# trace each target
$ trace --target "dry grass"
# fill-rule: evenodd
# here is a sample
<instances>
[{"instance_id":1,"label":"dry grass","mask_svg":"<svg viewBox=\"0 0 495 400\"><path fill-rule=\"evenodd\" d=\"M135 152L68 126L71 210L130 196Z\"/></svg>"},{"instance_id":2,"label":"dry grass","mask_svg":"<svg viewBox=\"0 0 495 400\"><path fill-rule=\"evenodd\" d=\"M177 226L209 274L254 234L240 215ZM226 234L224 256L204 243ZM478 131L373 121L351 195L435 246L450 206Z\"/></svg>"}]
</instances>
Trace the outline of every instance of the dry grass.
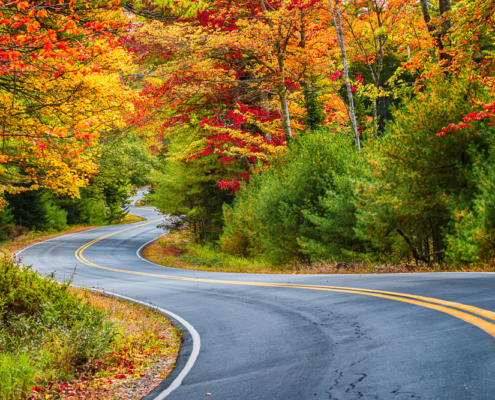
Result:
<instances>
[{"instance_id":1,"label":"dry grass","mask_svg":"<svg viewBox=\"0 0 495 400\"><path fill-rule=\"evenodd\" d=\"M157 239L143 250L143 257L157 264L170 267L194 270L200 270L222 272L253 273L290 273L291 269L275 270L267 264L258 260L250 260L240 256L234 256L219 252L214 249L207 246L203 246L193 243L186 231L169 233Z\"/></svg>"},{"instance_id":2,"label":"dry grass","mask_svg":"<svg viewBox=\"0 0 495 400\"><path fill-rule=\"evenodd\" d=\"M135 206L140 207L148 207L153 205L151 200L149 200L145 197L140 199L135 202Z\"/></svg>"},{"instance_id":3,"label":"dry grass","mask_svg":"<svg viewBox=\"0 0 495 400\"><path fill-rule=\"evenodd\" d=\"M0 253L9 256L13 253L22 248L28 246L32 244L68 234L80 232L91 229L95 228L94 226L72 225L74 226L69 226L62 231L57 233L43 232L29 232L23 235L17 237L5 242L1 243L0 248Z\"/></svg>"},{"instance_id":4,"label":"dry grass","mask_svg":"<svg viewBox=\"0 0 495 400\"><path fill-rule=\"evenodd\" d=\"M146 218L141 217L131 214L126 214L126 215L122 221L115 225L129 224L139 222L146 221Z\"/></svg>"},{"instance_id":5,"label":"dry grass","mask_svg":"<svg viewBox=\"0 0 495 400\"><path fill-rule=\"evenodd\" d=\"M174 367L181 341L181 334L179 329L173 326L170 320L160 313L149 308L120 300L98 293L93 293L88 290L83 290L72 288L70 291L95 307L105 310L108 314L108 320L111 321L118 334L109 352L73 371L75 378L68 382L52 382L33 388L32 399L43 399L50 398L86 400L104 400L117 399L121 400L140 399L148 393L162 381Z\"/></svg>"},{"instance_id":6,"label":"dry grass","mask_svg":"<svg viewBox=\"0 0 495 400\"><path fill-rule=\"evenodd\" d=\"M250 259L240 256L234 256L220 252L212 247L199 245L192 242L186 231L166 234L146 247L143 252L143 257L157 264L175 268L220 272L280 274L361 274L428 272L495 272L495 262L466 265L454 265L446 263L440 264L436 263L428 264L421 262L417 265L413 262L393 263L373 263L361 262L357 263L331 262L322 262L309 265L302 264L281 266L273 266L260 260Z\"/></svg>"},{"instance_id":7,"label":"dry grass","mask_svg":"<svg viewBox=\"0 0 495 400\"><path fill-rule=\"evenodd\" d=\"M387 264L375 264L363 262L354 264L350 263L342 263L335 262L331 263L320 263L310 266L303 266L294 272L302 274L368 274L391 273L409 273L413 272L417 273L440 272L495 272L495 265L492 263L486 263L477 265L463 266L452 265L447 263L443 264L434 263L428 264L421 262L417 265L413 263Z\"/></svg>"},{"instance_id":8,"label":"dry grass","mask_svg":"<svg viewBox=\"0 0 495 400\"><path fill-rule=\"evenodd\" d=\"M40 242L57 237L73 233L81 232L87 230L95 228L96 226L73 225L65 228L61 231L56 233L43 231L31 231L0 244L0 256L10 256L18 250L24 247ZM122 221L114 225L129 224L144 221L147 219L145 218L130 214L127 214Z\"/></svg>"}]
</instances>

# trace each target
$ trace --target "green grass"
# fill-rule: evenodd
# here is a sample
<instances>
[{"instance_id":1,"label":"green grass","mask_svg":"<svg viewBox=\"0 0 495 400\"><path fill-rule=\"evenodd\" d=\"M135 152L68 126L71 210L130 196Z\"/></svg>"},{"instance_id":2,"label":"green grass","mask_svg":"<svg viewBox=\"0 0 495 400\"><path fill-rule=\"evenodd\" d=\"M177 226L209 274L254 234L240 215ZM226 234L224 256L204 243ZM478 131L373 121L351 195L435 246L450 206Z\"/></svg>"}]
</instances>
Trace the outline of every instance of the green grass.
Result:
<instances>
[{"instance_id":1,"label":"green grass","mask_svg":"<svg viewBox=\"0 0 495 400\"><path fill-rule=\"evenodd\" d=\"M110 298L84 290L70 288L70 282L57 282L52 275L42 276L28 267L20 265L14 258L0 259L0 400L21 400L33 398L34 390L38 390L37 399L56 398L61 385L67 390L85 390L89 398L110 399L112 383L104 384L115 379L134 379L154 362L165 357L175 361L180 343L180 333L165 316L151 309ZM171 369L162 371L167 374Z\"/></svg>"},{"instance_id":2,"label":"green grass","mask_svg":"<svg viewBox=\"0 0 495 400\"><path fill-rule=\"evenodd\" d=\"M34 386L39 374L43 376L41 381L49 379L68 380L72 377L70 366L82 365L108 350L115 336L112 326L106 319L106 312L91 306L69 292L69 281L59 285L51 276L43 277L27 267L20 266L14 258L8 258L0 261L0 355L1 385L0 398L11 400L26 398L26 390Z\"/></svg>"},{"instance_id":3,"label":"green grass","mask_svg":"<svg viewBox=\"0 0 495 400\"><path fill-rule=\"evenodd\" d=\"M262 260L258 260L254 258L245 258L247 257L233 255L222 252L211 245L203 245L194 243L190 243L186 246L188 253L179 257L179 260L184 261L197 267L202 266L209 269L222 270L226 269L237 272L246 271L256 271L271 270L274 268L269 264Z\"/></svg>"},{"instance_id":4,"label":"green grass","mask_svg":"<svg viewBox=\"0 0 495 400\"><path fill-rule=\"evenodd\" d=\"M31 392L36 376L39 375L40 371L39 367L32 361L28 354L19 354L15 355L6 353L0 354L0 400L13 400L27 398Z\"/></svg>"}]
</instances>

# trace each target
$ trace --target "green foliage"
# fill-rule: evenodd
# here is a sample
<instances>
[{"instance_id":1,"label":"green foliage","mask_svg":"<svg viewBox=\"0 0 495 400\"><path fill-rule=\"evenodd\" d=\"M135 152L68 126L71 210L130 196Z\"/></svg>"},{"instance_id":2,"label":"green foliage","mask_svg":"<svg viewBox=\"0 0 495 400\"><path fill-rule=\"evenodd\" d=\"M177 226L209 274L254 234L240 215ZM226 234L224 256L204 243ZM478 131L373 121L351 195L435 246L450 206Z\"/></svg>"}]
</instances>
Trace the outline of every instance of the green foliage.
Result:
<instances>
[{"instance_id":1,"label":"green foliage","mask_svg":"<svg viewBox=\"0 0 495 400\"><path fill-rule=\"evenodd\" d=\"M13 217L12 220L16 225L24 226L32 230L47 230L52 229L59 230L66 226L67 222L67 213L55 204L53 200L53 195L47 191L43 190L32 190L13 195L7 193L6 198L10 204L9 209Z\"/></svg>"},{"instance_id":2,"label":"green foliage","mask_svg":"<svg viewBox=\"0 0 495 400\"><path fill-rule=\"evenodd\" d=\"M80 190L80 198L62 197L58 198L57 201L58 205L67 212L67 222L71 225L77 224L96 225L104 225L108 220L109 211L101 188L95 185L91 185Z\"/></svg>"},{"instance_id":3,"label":"green foliage","mask_svg":"<svg viewBox=\"0 0 495 400\"><path fill-rule=\"evenodd\" d=\"M216 268L233 270L237 272L261 272L269 269L269 265L261 260L246 257L238 255L234 255L222 252L217 245L210 243L205 244L193 243L187 243L185 247L187 249L187 253L179 256L179 260L189 263L196 266L205 267L215 270Z\"/></svg>"},{"instance_id":4,"label":"green foliage","mask_svg":"<svg viewBox=\"0 0 495 400\"><path fill-rule=\"evenodd\" d=\"M126 180L128 184L135 186L144 186L150 182L150 177L154 170L159 168L158 156L153 155L144 137L137 136L135 133L129 132L123 137L117 138L104 144L103 155L99 161L100 172L98 176L99 180L108 180L112 181L115 179Z\"/></svg>"},{"instance_id":5,"label":"green foliage","mask_svg":"<svg viewBox=\"0 0 495 400\"><path fill-rule=\"evenodd\" d=\"M166 160L163 172L157 173L154 178L155 188L155 193L149 196L153 203L159 210L173 218L166 222L164 228L169 229L177 229L185 225L189 226L194 233L196 240L200 242L217 240L221 232L223 223L222 207L224 203L231 203L233 196L229 191L218 189L217 184L225 174L226 167L218 162L218 155L214 154L199 159L181 160Z\"/></svg>"},{"instance_id":6,"label":"green foliage","mask_svg":"<svg viewBox=\"0 0 495 400\"><path fill-rule=\"evenodd\" d=\"M477 135L477 140L470 143L467 150L466 159L470 162L459 163L459 169L464 173L467 184L461 190L458 201L447 203L452 216L449 223L445 238L449 255L453 260L466 261L490 260L495 256L495 129L479 122L475 127Z\"/></svg>"},{"instance_id":7,"label":"green foliage","mask_svg":"<svg viewBox=\"0 0 495 400\"><path fill-rule=\"evenodd\" d=\"M128 133L125 137L115 139L104 144L103 155L99 161L100 173L92 178L89 186L81 190L80 198L61 197L56 201L68 214L68 224L102 225L120 222L128 212L128 205L130 204L129 195L134 185L141 185L149 182L150 175L157 163L156 157L152 156L146 142L132 133Z\"/></svg>"},{"instance_id":8,"label":"green foliage","mask_svg":"<svg viewBox=\"0 0 495 400\"><path fill-rule=\"evenodd\" d=\"M0 210L0 242L9 239L10 235L9 234L10 229L14 226L14 216L11 211L10 207L6 207L2 210Z\"/></svg>"},{"instance_id":9,"label":"green foliage","mask_svg":"<svg viewBox=\"0 0 495 400\"><path fill-rule=\"evenodd\" d=\"M16 400L28 398L35 381L35 378L39 370L37 366L27 354L22 354L14 355L6 353L0 353L0 400Z\"/></svg>"},{"instance_id":10,"label":"green foliage","mask_svg":"<svg viewBox=\"0 0 495 400\"><path fill-rule=\"evenodd\" d=\"M273 263L285 263L297 261L314 261L324 259L335 258L340 255L342 249L357 249L362 245L356 238L353 229L356 223L353 199L353 185L348 172L360 162L348 137L326 132L317 132L292 141L285 157L279 160L264 172L254 175L251 182L240 190L232 206L224 206L226 224L224 233L221 239L222 250L235 254L258 254Z\"/></svg>"},{"instance_id":11,"label":"green foliage","mask_svg":"<svg viewBox=\"0 0 495 400\"><path fill-rule=\"evenodd\" d=\"M62 366L69 365L80 365L108 351L115 336L114 328L106 321L106 313L89 305L68 291L70 281L59 284L50 276L44 277L25 266L19 266L14 259L4 259L0 264L0 372L1 395L8 399L14 389L17 393L33 383L36 371L44 370L44 378L53 377L63 379L70 379ZM25 398L24 395L14 398ZM19 364L17 369L14 363Z\"/></svg>"},{"instance_id":12,"label":"green foliage","mask_svg":"<svg viewBox=\"0 0 495 400\"><path fill-rule=\"evenodd\" d=\"M72 224L101 225L120 222L125 216L128 210L128 204L130 204L129 195L131 188L128 179L116 179L112 181L108 180L97 180L91 185L80 190L81 194L79 198L61 197L56 200L59 205L67 212L67 223Z\"/></svg>"},{"instance_id":13,"label":"green foliage","mask_svg":"<svg viewBox=\"0 0 495 400\"><path fill-rule=\"evenodd\" d=\"M410 251L404 240L396 233L396 228L401 228L409 237L421 253L429 254L449 248L466 251L466 256L471 259L475 248L467 249L476 242L468 238L476 230L481 229L481 219L474 224L475 215L489 219L491 215L489 209L482 210L484 202L491 202L491 183L484 187L478 182L480 178L490 179L492 173L488 164L493 151L487 151L493 134L479 124L469 128L450 131L444 136L436 136L443 128L453 121L460 121L471 110L470 99L485 97L480 85L473 81L459 77L454 87L448 80L430 81L423 91L414 97L404 99L402 106L393 113L394 119L387 126L387 134L367 149L368 167L363 170L365 176L361 179L357 230L360 237L372 243L374 249L385 253ZM472 231L464 229L468 224Z\"/></svg>"},{"instance_id":14,"label":"green foliage","mask_svg":"<svg viewBox=\"0 0 495 400\"><path fill-rule=\"evenodd\" d=\"M307 87L304 90L304 106L306 110L306 116L302 119L306 124L309 130L313 131L319 128L324 121L323 108L323 102L318 98L318 94L315 88Z\"/></svg>"}]
</instances>

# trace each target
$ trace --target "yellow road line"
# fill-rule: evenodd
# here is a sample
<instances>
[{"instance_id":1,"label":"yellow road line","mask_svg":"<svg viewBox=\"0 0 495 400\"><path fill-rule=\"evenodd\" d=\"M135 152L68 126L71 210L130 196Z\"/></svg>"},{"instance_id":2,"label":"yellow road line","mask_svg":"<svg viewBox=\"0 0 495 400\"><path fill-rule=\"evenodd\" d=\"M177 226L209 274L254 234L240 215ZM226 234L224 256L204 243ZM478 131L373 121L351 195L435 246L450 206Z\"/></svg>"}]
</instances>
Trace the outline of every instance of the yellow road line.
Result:
<instances>
[{"instance_id":1,"label":"yellow road line","mask_svg":"<svg viewBox=\"0 0 495 400\"><path fill-rule=\"evenodd\" d=\"M333 286L317 285L285 284L254 282L247 282L220 280L192 278L179 277L175 276L123 270L101 266L90 262L84 258L82 254L85 249L98 242L104 239L122 232L163 220L159 219L111 233L89 242L78 249L75 254L78 260L87 265L97 268L110 271L135 275L148 276L166 279L211 283L216 283L249 286L259 286L284 288L292 288L335 292L357 294L393 300L416 305L436 310L448 314L472 324L482 329L491 335L495 337L495 324L491 323L473 315L472 315L459 310L463 310L483 317L488 319L495 320L495 313L487 310L476 307L438 299L395 292Z\"/></svg>"}]
</instances>

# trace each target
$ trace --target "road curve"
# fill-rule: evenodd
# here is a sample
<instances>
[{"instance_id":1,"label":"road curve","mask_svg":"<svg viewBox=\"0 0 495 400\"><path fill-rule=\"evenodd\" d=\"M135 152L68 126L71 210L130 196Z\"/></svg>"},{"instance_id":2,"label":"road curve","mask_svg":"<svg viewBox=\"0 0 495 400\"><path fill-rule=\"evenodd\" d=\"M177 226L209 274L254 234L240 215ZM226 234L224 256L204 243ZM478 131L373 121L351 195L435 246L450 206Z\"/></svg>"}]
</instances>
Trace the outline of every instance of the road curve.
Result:
<instances>
[{"instance_id":1,"label":"road curve","mask_svg":"<svg viewBox=\"0 0 495 400\"><path fill-rule=\"evenodd\" d=\"M201 337L201 348L194 364L179 387L167 394L166 400L192 400L205 398L206 393L211 393L210 399L293 399L297 400L314 399L493 399L495 391L495 319L495 274L469 273L349 275L272 275L219 273L173 269L155 265L140 259L136 253L142 245L163 234L155 222L142 222L128 225L109 226L56 238L25 249L21 254L24 263L43 273L56 272L57 278L67 278L77 266L74 284L102 288L170 310L191 324ZM164 217L151 208L132 208L132 213L156 222Z\"/></svg>"}]
</instances>

